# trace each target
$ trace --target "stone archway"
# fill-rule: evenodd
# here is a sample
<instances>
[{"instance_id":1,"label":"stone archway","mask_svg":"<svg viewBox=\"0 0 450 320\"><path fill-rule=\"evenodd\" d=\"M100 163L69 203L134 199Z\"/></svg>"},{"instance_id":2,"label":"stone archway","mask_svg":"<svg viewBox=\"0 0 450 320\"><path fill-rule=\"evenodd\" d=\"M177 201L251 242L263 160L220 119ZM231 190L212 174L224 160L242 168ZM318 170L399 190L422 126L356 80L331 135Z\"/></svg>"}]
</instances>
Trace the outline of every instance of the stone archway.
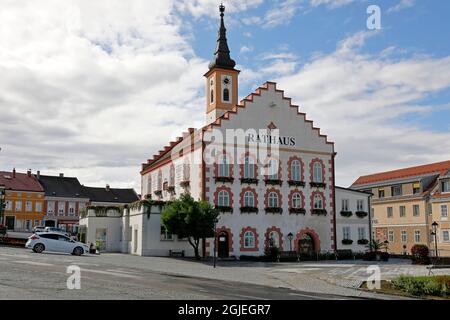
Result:
<instances>
[{"instance_id":1,"label":"stone archway","mask_svg":"<svg viewBox=\"0 0 450 320\"><path fill-rule=\"evenodd\" d=\"M302 248L300 244L304 244L305 246L309 243L311 247L310 249L314 252L320 252L320 239L318 235L315 231L315 230L309 228L305 228L305 229L300 230L297 234L295 238L294 245L294 249L297 253L300 250L307 250L306 246Z\"/></svg>"}]
</instances>

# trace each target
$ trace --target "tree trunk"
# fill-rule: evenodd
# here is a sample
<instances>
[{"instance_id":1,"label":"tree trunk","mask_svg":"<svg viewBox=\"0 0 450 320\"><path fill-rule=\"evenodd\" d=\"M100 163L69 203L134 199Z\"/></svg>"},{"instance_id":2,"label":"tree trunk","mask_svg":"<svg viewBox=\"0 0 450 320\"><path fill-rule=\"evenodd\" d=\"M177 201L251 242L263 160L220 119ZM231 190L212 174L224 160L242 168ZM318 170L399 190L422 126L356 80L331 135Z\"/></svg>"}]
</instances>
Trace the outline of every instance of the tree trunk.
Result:
<instances>
[{"instance_id":1,"label":"tree trunk","mask_svg":"<svg viewBox=\"0 0 450 320\"><path fill-rule=\"evenodd\" d=\"M188 240L191 245L194 249L195 256L196 260L200 260L201 258L199 252L199 240L195 239L194 238L194 242L192 241L190 237L189 236Z\"/></svg>"}]
</instances>

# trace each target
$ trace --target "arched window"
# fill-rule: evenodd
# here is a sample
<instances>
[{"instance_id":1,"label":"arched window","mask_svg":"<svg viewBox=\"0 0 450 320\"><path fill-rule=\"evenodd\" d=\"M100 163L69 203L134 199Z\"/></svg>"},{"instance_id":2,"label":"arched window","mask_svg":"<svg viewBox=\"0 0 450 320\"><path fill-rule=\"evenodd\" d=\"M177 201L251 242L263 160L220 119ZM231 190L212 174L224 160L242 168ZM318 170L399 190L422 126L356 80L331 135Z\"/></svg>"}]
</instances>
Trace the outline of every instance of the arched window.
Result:
<instances>
[{"instance_id":1,"label":"arched window","mask_svg":"<svg viewBox=\"0 0 450 320\"><path fill-rule=\"evenodd\" d=\"M184 163L183 166L183 179L184 181L188 181L190 178L190 168L189 163Z\"/></svg>"},{"instance_id":2,"label":"arched window","mask_svg":"<svg viewBox=\"0 0 450 320\"><path fill-rule=\"evenodd\" d=\"M223 207L228 207L229 205L229 195L228 191L225 191L223 190L219 192L218 197L218 206Z\"/></svg>"},{"instance_id":3,"label":"arched window","mask_svg":"<svg viewBox=\"0 0 450 320\"><path fill-rule=\"evenodd\" d=\"M227 88L226 87L223 91L223 100L227 102L230 100L229 93L229 89Z\"/></svg>"},{"instance_id":4,"label":"arched window","mask_svg":"<svg viewBox=\"0 0 450 320\"><path fill-rule=\"evenodd\" d=\"M302 208L302 198L300 194L301 193L294 193L292 197L292 207L296 209Z\"/></svg>"},{"instance_id":5,"label":"arched window","mask_svg":"<svg viewBox=\"0 0 450 320\"><path fill-rule=\"evenodd\" d=\"M250 191L246 191L244 195L244 207L253 207L255 206L255 202L254 193Z\"/></svg>"},{"instance_id":6,"label":"arched window","mask_svg":"<svg viewBox=\"0 0 450 320\"><path fill-rule=\"evenodd\" d=\"M162 190L163 181L162 180L162 172L160 171L159 170L157 180L157 184L158 190Z\"/></svg>"},{"instance_id":7,"label":"arched window","mask_svg":"<svg viewBox=\"0 0 450 320\"><path fill-rule=\"evenodd\" d=\"M268 178L271 179L275 180L278 179L278 174L279 166L278 161L274 159L270 159L268 163Z\"/></svg>"},{"instance_id":8,"label":"arched window","mask_svg":"<svg viewBox=\"0 0 450 320\"><path fill-rule=\"evenodd\" d=\"M280 244L279 238L279 236L278 232L274 231L271 231L269 235L269 246L272 247L279 247L279 242Z\"/></svg>"},{"instance_id":9,"label":"arched window","mask_svg":"<svg viewBox=\"0 0 450 320\"><path fill-rule=\"evenodd\" d=\"M244 161L244 178L251 179L255 178L254 171L254 165L253 160L251 157L247 156Z\"/></svg>"},{"instance_id":10,"label":"arched window","mask_svg":"<svg viewBox=\"0 0 450 320\"><path fill-rule=\"evenodd\" d=\"M211 89L210 94L210 102L211 104L214 103L214 91L215 90Z\"/></svg>"},{"instance_id":11,"label":"arched window","mask_svg":"<svg viewBox=\"0 0 450 320\"><path fill-rule=\"evenodd\" d=\"M323 209L323 199L321 195L317 194L314 197L314 209Z\"/></svg>"},{"instance_id":12,"label":"arched window","mask_svg":"<svg viewBox=\"0 0 450 320\"><path fill-rule=\"evenodd\" d=\"M291 164L291 179L294 181L300 181L301 179L301 165L299 160L293 160Z\"/></svg>"},{"instance_id":13,"label":"arched window","mask_svg":"<svg viewBox=\"0 0 450 320\"><path fill-rule=\"evenodd\" d=\"M225 154L221 157L221 161L219 161L219 177L229 177L229 167L228 160Z\"/></svg>"},{"instance_id":14,"label":"arched window","mask_svg":"<svg viewBox=\"0 0 450 320\"><path fill-rule=\"evenodd\" d=\"M278 194L275 192L270 192L268 198L268 206L271 208L277 208L279 206L278 203Z\"/></svg>"},{"instance_id":15,"label":"arched window","mask_svg":"<svg viewBox=\"0 0 450 320\"><path fill-rule=\"evenodd\" d=\"M247 248L254 248L255 246L255 236L253 232L251 231L246 231L244 235L244 247Z\"/></svg>"},{"instance_id":16,"label":"arched window","mask_svg":"<svg viewBox=\"0 0 450 320\"><path fill-rule=\"evenodd\" d=\"M174 186L175 184L175 169L173 165L170 168L170 179L169 184L170 186Z\"/></svg>"},{"instance_id":17,"label":"arched window","mask_svg":"<svg viewBox=\"0 0 450 320\"><path fill-rule=\"evenodd\" d=\"M322 170L322 164L319 162L314 162L313 171L313 182L320 183L324 182L323 181Z\"/></svg>"}]
</instances>

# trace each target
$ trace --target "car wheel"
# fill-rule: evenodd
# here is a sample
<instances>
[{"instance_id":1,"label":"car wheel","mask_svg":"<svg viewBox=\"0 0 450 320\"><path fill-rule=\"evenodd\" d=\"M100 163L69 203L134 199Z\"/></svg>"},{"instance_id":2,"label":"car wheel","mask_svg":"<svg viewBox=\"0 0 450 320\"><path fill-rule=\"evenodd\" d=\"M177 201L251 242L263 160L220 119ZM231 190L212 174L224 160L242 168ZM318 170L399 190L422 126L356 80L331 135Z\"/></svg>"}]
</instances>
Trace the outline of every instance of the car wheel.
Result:
<instances>
[{"instance_id":1,"label":"car wheel","mask_svg":"<svg viewBox=\"0 0 450 320\"><path fill-rule=\"evenodd\" d=\"M40 244L36 244L33 248L33 251L37 253L41 253L45 250L45 246L44 245L39 243Z\"/></svg>"},{"instance_id":2,"label":"car wheel","mask_svg":"<svg viewBox=\"0 0 450 320\"><path fill-rule=\"evenodd\" d=\"M74 247L73 254L73 255L80 256L84 253L84 250L80 247L76 247L75 249Z\"/></svg>"}]
</instances>

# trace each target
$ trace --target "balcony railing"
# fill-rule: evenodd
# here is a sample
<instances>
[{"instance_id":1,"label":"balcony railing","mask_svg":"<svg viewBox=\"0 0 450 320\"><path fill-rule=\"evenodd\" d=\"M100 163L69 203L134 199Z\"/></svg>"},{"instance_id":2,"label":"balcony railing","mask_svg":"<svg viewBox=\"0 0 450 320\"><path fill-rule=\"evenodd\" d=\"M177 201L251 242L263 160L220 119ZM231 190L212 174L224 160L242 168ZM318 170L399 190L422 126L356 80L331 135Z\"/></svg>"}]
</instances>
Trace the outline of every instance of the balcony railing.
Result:
<instances>
[{"instance_id":1,"label":"balcony railing","mask_svg":"<svg viewBox=\"0 0 450 320\"><path fill-rule=\"evenodd\" d=\"M256 184L257 186L258 182L258 179L254 178L240 178L241 183L244 184Z\"/></svg>"},{"instance_id":2,"label":"balcony railing","mask_svg":"<svg viewBox=\"0 0 450 320\"><path fill-rule=\"evenodd\" d=\"M241 207L240 209L241 213L258 213L259 211L257 207Z\"/></svg>"},{"instance_id":3,"label":"balcony railing","mask_svg":"<svg viewBox=\"0 0 450 320\"><path fill-rule=\"evenodd\" d=\"M289 186L301 187L305 187L305 182L303 181L289 180L288 182Z\"/></svg>"},{"instance_id":4,"label":"balcony railing","mask_svg":"<svg viewBox=\"0 0 450 320\"><path fill-rule=\"evenodd\" d=\"M312 182L310 182L310 186L316 188L324 188L326 187L326 183Z\"/></svg>"},{"instance_id":5,"label":"balcony railing","mask_svg":"<svg viewBox=\"0 0 450 320\"><path fill-rule=\"evenodd\" d=\"M302 208L289 208L289 213L292 214L301 214L305 215L306 213L306 209Z\"/></svg>"},{"instance_id":6,"label":"balcony railing","mask_svg":"<svg viewBox=\"0 0 450 320\"><path fill-rule=\"evenodd\" d=\"M322 215L326 216L327 215L327 211L324 209L312 209L311 212L311 214L316 215Z\"/></svg>"},{"instance_id":7,"label":"balcony railing","mask_svg":"<svg viewBox=\"0 0 450 320\"><path fill-rule=\"evenodd\" d=\"M234 182L234 178L232 177L222 177L218 176L220 177L215 177L215 182L218 183L216 182L228 183L232 183Z\"/></svg>"},{"instance_id":8,"label":"balcony railing","mask_svg":"<svg viewBox=\"0 0 450 320\"><path fill-rule=\"evenodd\" d=\"M282 210L283 211L281 207L266 207L265 210L266 214L270 213L275 214L282 214Z\"/></svg>"},{"instance_id":9,"label":"balcony railing","mask_svg":"<svg viewBox=\"0 0 450 320\"><path fill-rule=\"evenodd\" d=\"M277 185L281 186L282 184L282 180L278 179L265 179L264 181L266 186L267 185Z\"/></svg>"}]
</instances>

